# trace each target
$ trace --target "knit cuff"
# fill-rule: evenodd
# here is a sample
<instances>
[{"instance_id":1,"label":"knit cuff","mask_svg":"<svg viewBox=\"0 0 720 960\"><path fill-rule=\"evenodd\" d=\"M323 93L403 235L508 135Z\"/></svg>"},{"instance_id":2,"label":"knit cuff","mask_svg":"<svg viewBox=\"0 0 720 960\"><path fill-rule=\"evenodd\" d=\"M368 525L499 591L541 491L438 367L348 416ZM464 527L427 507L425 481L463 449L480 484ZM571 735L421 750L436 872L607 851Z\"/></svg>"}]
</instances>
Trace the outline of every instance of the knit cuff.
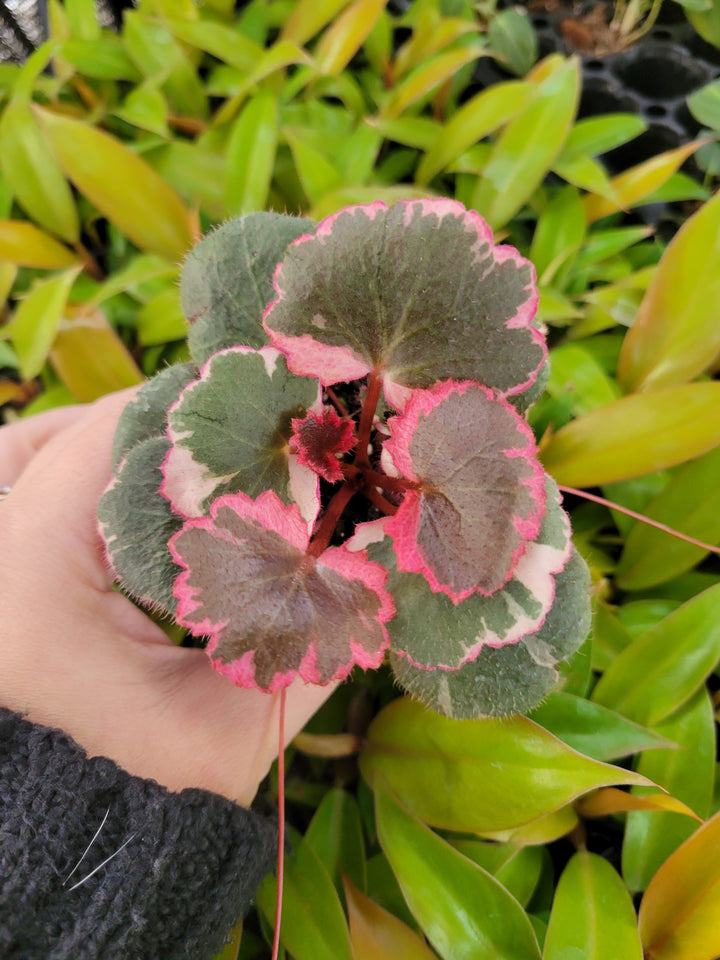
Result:
<instances>
[{"instance_id":1,"label":"knit cuff","mask_svg":"<svg viewBox=\"0 0 720 960\"><path fill-rule=\"evenodd\" d=\"M36 725L0 707L0 955L27 960L117 960L208 960L221 949L226 936L248 905L275 856L275 828L271 823L215 794L195 788L174 793L152 781L133 777L107 758L90 758L69 736L60 731Z\"/></svg>"}]
</instances>

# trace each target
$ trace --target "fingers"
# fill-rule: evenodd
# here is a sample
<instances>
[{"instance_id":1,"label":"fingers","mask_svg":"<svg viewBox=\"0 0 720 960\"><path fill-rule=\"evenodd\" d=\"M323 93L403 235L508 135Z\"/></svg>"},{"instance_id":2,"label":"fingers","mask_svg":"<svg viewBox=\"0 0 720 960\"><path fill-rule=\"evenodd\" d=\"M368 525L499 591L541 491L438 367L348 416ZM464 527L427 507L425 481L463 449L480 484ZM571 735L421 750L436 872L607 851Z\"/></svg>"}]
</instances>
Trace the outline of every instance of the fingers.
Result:
<instances>
[{"instance_id":1,"label":"fingers","mask_svg":"<svg viewBox=\"0 0 720 960\"><path fill-rule=\"evenodd\" d=\"M79 405L55 409L0 428L0 486L12 486L25 468L41 448L59 432L79 421L86 414L87 406Z\"/></svg>"}]
</instances>

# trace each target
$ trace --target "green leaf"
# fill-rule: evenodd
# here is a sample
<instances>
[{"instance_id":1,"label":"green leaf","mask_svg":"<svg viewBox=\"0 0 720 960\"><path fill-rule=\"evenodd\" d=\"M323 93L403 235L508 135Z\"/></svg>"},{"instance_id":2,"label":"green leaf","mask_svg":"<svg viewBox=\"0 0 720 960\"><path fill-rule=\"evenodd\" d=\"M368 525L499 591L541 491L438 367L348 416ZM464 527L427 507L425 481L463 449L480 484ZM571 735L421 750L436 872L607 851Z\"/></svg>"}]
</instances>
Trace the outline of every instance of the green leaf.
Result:
<instances>
[{"instance_id":1,"label":"green leaf","mask_svg":"<svg viewBox=\"0 0 720 960\"><path fill-rule=\"evenodd\" d=\"M158 344L164 344L170 341L184 339L188 331L188 324L181 310L179 291L175 284L162 290L144 304L137 315L138 342L143 346L148 346Z\"/></svg>"},{"instance_id":2,"label":"green leaf","mask_svg":"<svg viewBox=\"0 0 720 960\"><path fill-rule=\"evenodd\" d=\"M94 0L65 0L64 7L73 37L86 41L97 41L101 36L101 31L97 16Z\"/></svg>"},{"instance_id":3,"label":"green leaf","mask_svg":"<svg viewBox=\"0 0 720 960\"><path fill-rule=\"evenodd\" d=\"M551 397L568 397L570 411L577 416L586 414L599 407L603 407L619 398L620 392L614 380L607 375L600 364L582 344L565 342L553 350L550 365L550 375L546 389Z\"/></svg>"},{"instance_id":4,"label":"green leaf","mask_svg":"<svg viewBox=\"0 0 720 960\"><path fill-rule=\"evenodd\" d=\"M559 484L576 487L589 487L631 478L672 466L702 454L720 444L720 383L695 383L665 388L645 394L626 396L580 417L560 429L541 450L542 462Z\"/></svg>"},{"instance_id":5,"label":"green leaf","mask_svg":"<svg viewBox=\"0 0 720 960\"><path fill-rule=\"evenodd\" d=\"M201 49L222 61L243 71L251 71L263 53L262 48L236 29L208 19L201 19L192 21L176 20L165 20L163 25L171 32L174 37L194 47Z\"/></svg>"},{"instance_id":6,"label":"green leaf","mask_svg":"<svg viewBox=\"0 0 720 960\"><path fill-rule=\"evenodd\" d=\"M694 117L704 126L716 130L720 129L720 80L715 80L693 92L686 100L687 106Z\"/></svg>"},{"instance_id":7,"label":"green leaf","mask_svg":"<svg viewBox=\"0 0 720 960\"><path fill-rule=\"evenodd\" d=\"M615 201L615 193L609 177L601 163L589 156L573 152L567 153L563 150L552 164L552 171L577 188L592 192L611 202Z\"/></svg>"},{"instance_id":8,"label":"green leaf","mask_svg":"<svg viewBox=\"0 0 720 960\"><path fill-rule=\"evenodd\" d=\"M720 332L715 305L720 295L720 192L684 223L667 248L643 300L635 320L624 341L618 365L618 379L628 390L656 389L693 379L710 365L720 350Z\"/></svg>"},{"instance_id":9,"label":"green leaf","mask_svg":"<svg viewBox=\"0 0 720 960\"><path fill-rule=\"evenodd\" d=\"M555 578L555 600L540 630L535 634L497 648L485 645L475 659L452 671L420 669L406 658L391 652L391 662L394 674L402 687L435 709L461 720L480 716L504 716L533 709L549 692L558 680L557 662L574 652L587 634L589 627L589 573L583 560L575 551L565 567ZM399 625L396 620L414 623L417 631L421 624L432 627L437 638L438 608L445 610L445 624L441 634L471 643L477 637L478 625L485 619L477 612L482 605L469 598L453 610L449 599L430 593L426 584L418 590L421 577L414 575L417 582L416 590L396 595L398 611L388 627L392 640ZM389 582L394 585L395 579L391 572ZM424 596L426 607L419 601ZM512 584L508 593L513 596Z\"/></svg>"},{"instance_id":10,"label":"green leaf","mask_svg":"<svg viewBox=\"0 0 720 960\"><path fill-rule=\"evenodd\" d=\"M122 105L115 111L116 115L126 122L145 130L155 133L164 138L170 139L170 131L167 123L168 111L168 106L164 96L157 86L155 81L150 81L136 87L129 92Z\"/></svg>"},{"instance_id":11,"label":"green leaf","mask_svg":"<svg viewBox=\"0 0 720 960\"><path fill-rule=\"evenodd\" d=\"M73 39L65 41L58 49L58 58L71 64L83 76L104 80L127 81L136 83L141 79L141 74L128 55L121 39L106 32L101 38Z\"/></svg>"},{"instance_id":12,"label":"green leaf","mask_svg":"<svg viewBox=\"0 0 720 960\"><path fill-rule=\"evenodd\" d=\"M293 853L286 857L283 890L283 901L280 940L296 960L352 960L352 950L347 926L339 897L327 871L308 843L303 840L298 843ZM260 887L257 896L258 904L269 924L274 926L277 884L275 877L269 874Z\"/></svg>"},{"instance_id":13,"label":"green leaf","mask_svg":"<svg viewBox=\"0 0 720 960\"><path fill-rule=\"evenodd\" d=\"M584 154L594 157L619 147L643 133L647 129L647 125L640 115L626 113L614 113L606 115L596 116L580 120L575 123L567 138L564 150L568 155L573 153Z\"/></svg>"},{"instance_id":14,"label":"green leaf","mask_svg":"<svg viewBox=\"0 0 720 960\"><path fill-rule=\"evenodd\" d=\"M455 76L462 68L488 52L474 40L472 43L439 54L423 62L398 84L394 88L382 107L380 115L384 118L392 119L399 116L412 105Z\"/></svg>"},{"instance_id":15,"label":"green leaf","mask_svg":"<svg viewBox=\"0 0 720 960\"><path fill-rule=\"evenodd\" d=\"M213 355L203 368L201 378L187 387L169 413L168 432L174 444L165 467L166 481L163 491L184 516L201 516L210 501L225 493L241 491L254 498L272 488L286 503L290 501L288 440L292 432L291 418L304 416L308 408L318 400L318 382L311 378L294 376L288 370L283 357L270 348L257 352L248 348L227 349Z\"/></svg>"},{"instance_id":16,"label":"green leaf","mask_svg":"<svg viewBox=\"0 0 720 960\"><path fill-rule=\"evenodd\" d=\"M14 265L48 270L70 268L78 263L77 257L66 247L51 236L27 221L17 220L0 220L0 260Z\"/></svg>"},{"instance_id":17,"label":"green leaf","mask_svg":"<svg viewBox=\"0 0 720 960\"><path fill-rule=\"evenodd\" d=\"M584 238L586 229L584 211L578 191L571 187L566 187L555 194L539 218L534 234L529 257L535 265L540 284L549 284L558 270L580 246Z\"/></svg>"},{"instance_id":18,"label":"green leaf","mask_svg":"<svg viewBox=\"0 0 720 960\"><path fill-rule=\"evenodd\" d=\"M328 28L314 49L319 72L324 75L337 75L345 68L367 38L384 9L387 0L355 0Z\"/></svg>"},{"instance_id":19,"label":"green leaf","mask_svg":"<svg viewBox=\"0 0 720 960\"><path fill-rule=\"evenodd\" d=\"M661 493L644 508L645 515L687 535L711 543L720 543L720 489L716 480L720 474L720 446L715 449L681 467L672 477ZM706 551L644 523L636 522L628 534L616 573L617 584L624 590L637 590L665 582L692 568L706 555Z\"/></svg>"},{"instance_id":20,"label":"green leaf","mask_svg":"<svg viewBox=\"0 0 720 960\"><path fill-rule=\"evenodd\" d=\"M449 841L454 848L496 878L521 905L526 906L531 898L540 879L543 861L542 850L537 846L523 846L510 843L502 843L474 840L449 838Z\"/></svg>"},{"instance_id":21,"label":"green leaf","mask_svg":"<svg viewBox=\"0 0 720 960\"><path fill-rule=\"evenodd\" d=\"M349 0L299 0L282 27L281 39L293 41L298 44L304 44L319 32L322 28L335 19L342 9L348 5Z\"/></svg>"},{"instance_id":22,"label":"green leaf","mask_svg":"<svg viewBox=\"0 0 720 960\"><path fill-rule=\"evenodd\" d=\"M562 874L556 892L544 947L543 960L569 960L572 956L587 960L605 960L613 956L627 960L642 960L643 955L633 903L621 879L610 864L601 856L581 850L572 858Z\"/></svg>"},{"instance_id":23,"label":"green leaf","mask_svg":"<svg viewBox=\"0 0 720 960\"><path fill-rule=\"evenodd\" d=\"M684 604L659 623L641 635L615 659L598 683L593 693L593 701L618 711L635 722L654 724L662 720L688 700L701 686L720 660L720 619L717 615L720 601L720 585L715 585Z\"/></svg>"},{"instance_id":24,"label":"green leaf","mask_svg":"<svg viewBox=\"0 0 720 960\"><path fill-rule=\"evenodd\" d=\"M342 888L341 874L347 877L361 890L365 890L367 885L364 843L359 809L353 796L340 788L332 788L325 796L316 811L305 835L304 842L310 846L323 864L339 892Z\"/></svg>"},{"instance_id":25,"label":"green leaf","mask_svg":"<svg viewBox=\"0 0 720 960\"><path fill-rule=\"evenodd\" d=\"M507 68L517 76L524 76L530 69L538 57L538 38L534 28L526 12L517 6L496 13L491 19L487 35L489 48L499 55Z\"/></svg>"},{"instance_id":26,"label":"green leaf","mask_svg":"<svg viewBox=\"0 0 720 960\"><path fill-rule=\"evenodd\" d=\"M312 204L340 185L341 181L340 173L324 154L308 143L302 135L293 130L285 128L283 132L291 151L299 180L306 195Z\"/></svg>"},{"instance_id":27,"label":"green leaf","mask_svg":"<svg viewBox=\"0 0 720 960\"><path fill-rule=\"evenodd\" d=\"M11 101L5 108L0 121L0 139L2 143L2 165L3 171L19 203L34 221L70 243L76 242L79 238L79 220L71 190L42 130L40 129L30 106L22 102Z\"/></svg>"},{"instance_id":28,"label":"green leaf","mask_svg":"<svg viewBox=\"0 0 720 960\"><path fill-rule=\"evenodd\" d=\"M378 779L375 783L376 811L379 839L413 913L431 943L445 960L470 960L480 956L494 960L539 960L540 952L528 918L518 903L495 878L460 854L400 806L382 781Z\"/></svg>"},{"instance_id":29,"label":"green leaf","mask_svg":"<svg viewBox=\"0 0 720 960\"><path fill-rule=\"evenodd\" d=\"M123 292L136 293L138 287L149 281L158 280L177 280L178 270L177 266L165 259L149 254L139 254L126 261L125 265L110 275L96 290L90 300L91 303L98 304Z\"/></svg>"},{"instance_id":30,"label":"green leaf","mask_svg":"<svg viewBox=\"0 0 720 960\"><path fill-rule=\"evenodd\" d=\"M83 194L122 232L140 248L174 260L180 259L192 245L192 226L190 214L174 191L156 174L148 164L117 139L80 121L43 110L39 112L50 142L67 174ZM110 169L113 177L107 177Z\"/></svg>"},{"instance_id":31,"label":"green leaf","mask_svg":"<svg viewBox=\"0 0 720 960\"><path fill-rule=\"evenodd\" d=\"M577 751L600 761L609 761L650 749L671 748L673 744L652 730L634 723L618 713L589 700L563 692L553 693L539 706L529 713L528 717Z\"/></svg>"},{"instance_id":32,"label":"green leaf","mask_svg":"<svg viewBox=\"0 0 720 960\"><path fill-rule=\"evenodd\" d=\"M711 701L706 690L702 689L681 708L656 727L656 732L678 743L678 750L644 752L638 764L638 771L687 805L703 818L710 814L715 768L715 723ZM629 890L633 892L644 889L658 869L676 848L692 834L696 825L687 817L671 813L637 811L628 813L622 853L622 872ZM649 790L637 788L632 791L644 795Z\"/></svg>"},{"instance_id":33,"label":"green leaf","mask_svg":"<svg viewBox=\"0 0 720 960\"><path fill-rule=\"evenodd\" d=\"M483 215L494 229L501 227L520 209L541 182L561 150L572 124L576 112L580 85L578 59L571 58L540 83L530 103L508 123L497 140L474 195L472 206Z\"/></svg>"},{"instance_id":34,"label":"green leaf","mask_svg":"<svg viewBox=\"0 0 720 960\"><path fill-rule=\"evenodd\" d=\"M112 484L102 497L98 510L98 520L105 539L108 558L125 589L138 599L173 614L177 606L173 593L173 584L181 570L173 561L167 546L169 538L181 528L183 519L173 512L170 503L158 492L163 478L161 466L170 446L166 437L158 437L140 442L131 448Z\"/></svg>"},{"instance_id":35,"label":"green leaf","mask_svg":"<svg viewBox=\"0 0 720 960\"><path fill-rule=\"evenodd\" d=\"M145 158L155 171L180 194L191 208L199 207L215 220L221 221L226 217L225 194L225 185L227 173L225 156L196 142L177 140L170 143L162 145L145 154Z\"/></svg>"},{"instance_id":36,"label":"green leaf","mask_svg":"<svg viewBox=\"0 0 720 960\"><path fill-rule=\"evenodd\" d=\"M199 365L219 350L240 344L260 348L269 340L261 324L264 308L276 294L272 282L274 271L290 243L301 235L314 232L315 223L310 220L270 213L254 213L232 220L210 233L190 253L184 265L181 278L181 299L183 312L191 322L189 345L193 357Z\"/></svg>"},{"instance_id":37,"label":"green leaf","mask_svg":"<svg viewBox=\"0 0 720 960\"><path fill-rule=\"evenodd\" d=\"M58 274L43 282L36 283L26 298L21 302L12 319L8 329L9 335L19 360L19 368L23 380L30 380L40 372L47 358L65 310L70 290L79 272L79 266Z\"/></svg>"},{"instance_id":38,"label":"green leaf","mask_svg":"<svg viewBox=\"0 0 720 960\"><path fill-rule=\"evenodd\" d=\"M429 824L461 832L483 833L510 829L528 823L554 811L591 789L604 785L639 782L636 774L584 758L535 724L521 716L509 719L453 720L430 711L421 704L406 698L393 701L376 716L368 730L366 745L360 759L361 773L371 785L379 774L409 810Z\"/></svg>"}]
</instances>

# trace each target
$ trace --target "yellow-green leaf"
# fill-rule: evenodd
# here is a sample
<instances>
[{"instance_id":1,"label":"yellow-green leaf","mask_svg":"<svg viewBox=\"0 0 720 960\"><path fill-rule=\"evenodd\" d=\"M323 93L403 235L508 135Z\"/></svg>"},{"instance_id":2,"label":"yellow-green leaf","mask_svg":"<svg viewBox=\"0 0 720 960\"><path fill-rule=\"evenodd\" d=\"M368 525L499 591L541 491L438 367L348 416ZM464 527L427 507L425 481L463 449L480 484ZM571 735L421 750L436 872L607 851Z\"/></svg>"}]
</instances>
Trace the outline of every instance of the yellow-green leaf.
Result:
<instances>
[{"instance_id":1,"label":"yellow-green leaf","mask_svg":"<svg viewBox=\"0 0 720 960\"><path fill-rule=\"evenodd\" d=\"M349 0L300 0L283 26L281 40L290 40L298 44L303 44L317 34L324 26L332 21L348 4Z\"/></svg>"},{"instance_id":2,"label":"yellow-green leaf","mask_svg":"<svg viewBox=\"0 0 720 960\"><path fill-rule=\"evenodd\" d=\"M349 918L350 932L354 960L435 960L435 955L426 944L424 940L404 923L392 914L363 894L348 878L344 878L343 883Z\"/></svg>"},{"instance_id":3,"label":"yellow-green leaf","mask_svg":"<svg viewBox=\"0 0 720 960\"><path fill-rule=\"evenodd\" d=\"M24 103L11 101L7 106L0 120L0 156L4 173L19 203L32 219L42 226L71 243L79 239L79 220L71 190L43 132L38 125L30 106Z\"/></svg>"},{"instance_id":4,"label":"yellow-green leaf","mask_svg":"<svg viewBox=\"0 0 720 960\"><path fill-rule=\"evenodd\" d=\"M486 55L485 49L476 42L438 55L417 67L394 89L381 110L381 116L386 119L397 117L410 106L450 79L463 67L480 57Z\"/></svg>"},{"instance_id":5,"label":"yellow-green leaf","mask_svg":"<svg viewBox=\"0 0 720 960\"><path fill-rule=\"evenodd\" d=\"M650 960L714 960L720 953L720 812L698 829L660 868L652 880L641 903L639 918L639 929L646 957Z\"/></svg>"},{"instance_id":6,"label":"yellow-green leaf","mask_svg":"<svg viewBox=\"0 0 720 960\"><path fill-rule=\"evenodd\" d=\"M501 227L519 210L541 182L562 149L576 113L580 87L579 61L572 57L541 82L531 100L506 126L497 140L474 195L472 204L488 221L493 228Z\"/></svg>"},{"instance_id":7,"label":"yellow-green leaf","mask_svg":"<svg viewBox=\"0 0 720 960\"><path fill-rule=\"evenodd\" d=\"M593 194L586 196L584 201L588 222L592 222L615 212L632 208L649 196L667 181L690 155L702 145L703 141L696 141L657 155L642 163L616 176L610 180L615 200Z\"/></svg>"},{"instance_id":8,"label":"yellow-green leaf","mask_svg":"<svg viewBox=\"0 0 720 960\"><path fill-rule=\"evenodd\" d=\"M159 254L173 260L181 259L193 243L192 220L189 212L175 192L148 164L114 137L80 121L42 110L41 117L49 139L66 173L84 195L123 233L141 249Z\"/></svg>"},{"instance_id":9,"label":"yellow-green leaf","mask_svg":"<svg viewBox=\"0 0 720 960\"><path fill-rule=\"evenodd\" d=\"M46 360L64 312L71 287L79 271L79 266L55 275L46 281L36 284L17 309L9 327L10 337L19 359L21 376L26 380L30 380L40 372Z\"/></svg>"},{"instance_id":10,"label":"yellow-green leaf","mask_svg":"<svg viewBox=\"0 0 720 960\"><path fill-rule=\"evenodd\" d=\"M227 176L225 196L228 212L234 216L266 208L268 193L274 170L278 136L278 106L276 94L268 91L262 91L245 105L239 117L235 122L229 139L227 153Z\"/></svg>"},{"instance_id":11,"label":"yellow-green leaf","mask_svg":"<svg viewBox=\"0 0 720 960\"><path fill-rule=\"evenodd\" d=\"M523 81L514 80L494 85L482 91L462 106L447 123L419 165L415 180L419 184L424 184L478 141L507 122L528 104L535 91L534 85Z\"/></svg>"},{"instance_id":12,"label":"yellow-green leaf","mask_svg":"<svg viewBox=\"0 0 720 960\"><path fill-rule=\"evenodd\" d=\"M180 304L180 293L178 284L173 284L158 293L141 308L137 318L138 328L138 339L141 345L146 346L164 344L169 341L183 339L187 336L188 324L182 312Z\"/></svg>"},{"instance_id":13,"label":"yellow-green leaf","mask_svg":"<svg viewBox=\"0 0 720 960\"><path fill-rule=\"evenodd\" d=\"M9 262L18 266L52 270L68 268L77 263L77 257L69 250L51 236L27 221L3 220L0 223L0 260Z\"/></svg>"},{"instance_id":14,"label":"yellow-green leaf","mask_svg":"<svg viewBox=\"0 0 720 960\"><path fill-rule=\"evenodd\" d=\"M543 845L552 842L569 833L578 825L579 819L573 804L567 804L559 809L530 823L515 829L501 831L481 832L484 837L499 843L510 843L520 845Z\"/></svg>"},{"instance_id":15,"label":"yellow-green leaf","mask_svg":"<svg viewBox=\"0 0 720 960\"><path fill-rule=\"evenodd\" d=\"M322 36L315 50L315 56L320 74L333 76L339 74L357 52L373 28L385 7L387 0L354 0L356 1L335 20Z\"/></svg>"},{"instance_id":16,"label":"yellow-green leaf","mask_svg":"<svg viewBox=\"0 0 720 960\"><path fill-rule=\"evenodd\" d=\"M623 791L613 787L608 787L580 800L577 805L578 813L583 817L600 817L637 810L672 812L691 817L697 820L701 819L694 811L683 802L672 796L663 793L639 795Z\"/></svg>"},{"instance_id":17,"label":"yellow-green leaf","mask_svg":"<svg viewBox=\"0 0 720 960\"><path fill-rule=\"evenodd\" d=\"M126 347L114 331L98 307L81 307L66 311L60 323L50 353L50 358L62 381L79 402L91 402L106 394L141 383L145 379Z\"/></svg>"},{"instance_id":18,"label":"yellow-green leaf","mask_svg":"<svg viewBox=\"0 0 720 960\"><path fill-rule=\"evenodd\" d=\"M686 221L666 249L633 323L624 340L618 366L618 378L627 390L647 390L691 380L706 369L720 349L720 315L717 307L720 302L720 192L693 216Z\"/></svg>"},{"instance_id":19,"label":"yellow-green leaf","mask_svg":"<svg viewBox=\"0 0 720 960\"><path fill-rule=\"evenodd\" d=\"M702 454L720 444L720 383L696 383L667 388L650 393L627 396L592 411L561 428L542 449L542 459L546 468L560 484L575 487L589 487L631 478L669 467Z\"/></svg>"},{"instance_id":20,"label":"yellow-green leaf","mask_svg":"<svg viewBox=\"0 0 720 960\"><path fill-rule=\"evenodd\" d=\"M229 26L208 20L185 21L181 20L166 20L163 25L178 39L192 46L200 49L241 70L249 70L253 68L262 55L262 48L243 34Z\"/></svg>"}]
</instances>

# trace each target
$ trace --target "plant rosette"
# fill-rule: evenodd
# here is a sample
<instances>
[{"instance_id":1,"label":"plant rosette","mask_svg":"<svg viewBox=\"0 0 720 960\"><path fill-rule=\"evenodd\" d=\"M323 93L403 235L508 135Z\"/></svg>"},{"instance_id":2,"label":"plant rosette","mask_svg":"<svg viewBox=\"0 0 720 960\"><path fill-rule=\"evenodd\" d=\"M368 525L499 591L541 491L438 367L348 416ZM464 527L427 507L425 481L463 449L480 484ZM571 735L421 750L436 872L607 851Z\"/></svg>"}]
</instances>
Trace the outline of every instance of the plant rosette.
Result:
<instances>
[{"instance_id":1,"label":"plant rosette","mask_svg":"<svg viewBox=\"0 0 720 960\"><path fill-rule=\"evenodd\" d=\"M491 231L479 215L450 200L428 199L348 207L318 223L264 212L237 218L211 233L192 251L182 271L181 298L190 329L191 362L168 368L147 382L122 414L113 451L114 477L101 502L98 514L109 560L123 588L143 603L171 615L205 644L214 667L240 686L279 691L297 676L311 684L346 678L352 667L377 668L388 655L400 685L432 707L457 718L530 710L556 683L559 663L579 647L589 626L589 574L573 547L557 487L543 471L525 413L543 389L548 349L535 318L538 299L533 267L511 247L494 245Z\"/></svg>"}]
</instances>

